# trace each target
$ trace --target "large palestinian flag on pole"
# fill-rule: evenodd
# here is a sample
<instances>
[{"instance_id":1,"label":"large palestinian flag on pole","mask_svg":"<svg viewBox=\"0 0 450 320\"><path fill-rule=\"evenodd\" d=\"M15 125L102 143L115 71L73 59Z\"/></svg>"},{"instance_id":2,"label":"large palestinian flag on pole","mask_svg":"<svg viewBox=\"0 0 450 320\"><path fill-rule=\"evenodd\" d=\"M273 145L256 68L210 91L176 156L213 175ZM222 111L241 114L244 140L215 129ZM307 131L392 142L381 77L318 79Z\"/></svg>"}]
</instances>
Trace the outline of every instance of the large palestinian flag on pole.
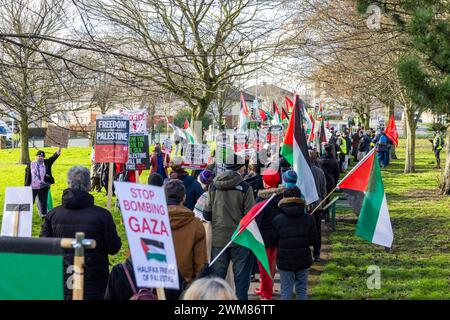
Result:
<instances>
[{"instance_id":1,"label":"large palestinian flag on pole","mask_svg":"<svg viewBox=\"0 0 450 320\"><path fill-rule=\"evenodd\" d=\"M284 158L293 166L293 170L297 173L298 178L297 185L300 189L308 205L318 200L319 200L314 178L311 169L307 144L306 134L303 125L303 115L302 113L303 103L297 94L294 100L294 107L285 136L281 152Z\"/></svg>"},{"instance_id":2,"label":"large palestinian flag on pole","mask_svg":"<svg viewBox=\"0 0 450 320\"><path fill-rule=\"evenodd\" d=\"M259 261L266 271L269 276L271 273L267 255L264 242L258 227L255 221L256 216L261 213L265 206L273 199L274 195L266 200L258 203L242 218L240 222L238 227L232 237L232 241L251 250Z\"/></svg>"},{"instance_id":3,"label":"large palestinian flag on pole","mask_svg":"<svg viewBox=\"0 0 450 320\"><path fill-rule=\"evenodd\" d=\"M386 196L384 190L379 162L376 155L375 147L338 183L337 188L349 195L349 201L355 212L359 214L356 230L356 235L370 242L390 248L393 241L393 233L388 209Z\"/></svg>"}]
</instances>

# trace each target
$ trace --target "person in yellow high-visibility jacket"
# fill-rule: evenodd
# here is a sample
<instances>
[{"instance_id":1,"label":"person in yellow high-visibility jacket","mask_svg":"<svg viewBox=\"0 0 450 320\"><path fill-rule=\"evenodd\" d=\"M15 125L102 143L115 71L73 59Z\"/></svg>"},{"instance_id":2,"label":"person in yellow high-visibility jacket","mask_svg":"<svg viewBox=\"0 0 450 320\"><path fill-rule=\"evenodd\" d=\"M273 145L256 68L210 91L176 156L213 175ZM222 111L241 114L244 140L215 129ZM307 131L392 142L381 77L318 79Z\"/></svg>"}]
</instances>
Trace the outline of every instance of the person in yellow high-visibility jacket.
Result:
<instances>
[{"instance_id":1,"label":"person in yellow high-visibility jacket","mask_svg":"<svg viewBox=\"0 0 450 320\"><path fill-rule=\"evenodd\" d=\"M348 153L347 143L346 138L342 137L340 133L337 133L337 139L336 143L338 147L338 151L337 151L339 162L340 171L341 173L348 168L348 161L346 161L346 156Z\"/></svg>"},{"instance_id":2,"label":"person in yellow high-visibility jacket","mask_svg":"<svg viewBox=\"0 0 450 320\"><path fill-rule=\"evenodd\" d=\"M437 133L436 131L435 136L432 142L433 144L433 150L435 155L436 161L436 165L435 169L439 169L441 168L440 163L440 153L444 146L444 141L442 136L438 131Z\"/></svg>"}]
</instances>

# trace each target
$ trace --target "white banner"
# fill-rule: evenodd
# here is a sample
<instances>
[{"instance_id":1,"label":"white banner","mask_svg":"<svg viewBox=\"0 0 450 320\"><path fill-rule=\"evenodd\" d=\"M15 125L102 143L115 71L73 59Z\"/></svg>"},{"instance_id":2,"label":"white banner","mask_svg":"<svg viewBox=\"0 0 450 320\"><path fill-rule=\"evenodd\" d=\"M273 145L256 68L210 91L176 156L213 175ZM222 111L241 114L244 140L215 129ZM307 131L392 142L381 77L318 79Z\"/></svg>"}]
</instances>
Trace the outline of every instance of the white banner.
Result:
<instances>
[{"instance_id":1,"label":"white banner","mask_svg":"<svg viewBox=\"0 0 450 320\"><path fill-rule=\"evenodd\" d=\"M155 288L164 288L179 289L178 272L172 234L169 220L166 200L163 188L154 186L114 181L115 189L118 197L130 249L136 281L138 287Z\"/></svg>"},{"instance_id":2,"label":"white banner","mask_svg":"<svg viewBox=\"0 0 450 320\"><path fill-rule=\"evenodd\" d=\"M130 123L130 134L143 135L148 134L147 131L147 118L148 114L147 110L137 110L133 111L124 109L120 109L119 112L120 115L125 115L129 117Z\"/></svg>"},{"instance_id":3,"label":"white banner","mask_svg":"<svg viewBox=\"0 0 450 320\"><path fill-rule=\"evenodd\" d=\"M17 236L22 237L31 237L32 233L32 218L33 208L32 187L7 187L5 193L4 207L1 231L1 236L14 236L15 229L17 229Z\"/></svg>"},{"instance_id":4,"label":"white banner","mask_svg":"<svg viewBox=\"0 0 450 320\"><path fill-rule=\"evenodd\" d=\"M162 142L162 144L161 149L162 153L169 154L171 154L172 150L173 141L171 139L167 138Z\"/></svg>"},{"instance_id":5,"label":"white banner","mask_svg":"<svg viewBox=\"0 0 450 320\"><path fill-rule=\"evenodd\" d=\"M206 144L188 144L185 151L184 156L184 161L182 167L192 169L202 169L206 168L210 154L210 146Z\"/></svg>"}]
</instances>

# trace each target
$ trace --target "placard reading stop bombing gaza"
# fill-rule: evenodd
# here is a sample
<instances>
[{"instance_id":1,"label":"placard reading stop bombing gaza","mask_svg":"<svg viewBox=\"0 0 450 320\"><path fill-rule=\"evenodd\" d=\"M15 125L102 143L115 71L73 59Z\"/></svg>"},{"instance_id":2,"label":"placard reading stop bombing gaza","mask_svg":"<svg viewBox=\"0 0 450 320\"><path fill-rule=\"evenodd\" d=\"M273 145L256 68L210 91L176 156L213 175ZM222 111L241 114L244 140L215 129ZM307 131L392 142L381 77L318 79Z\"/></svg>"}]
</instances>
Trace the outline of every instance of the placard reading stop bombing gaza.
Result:
<instances>
[{"instance_id":1,"label":"placard reading stop bombing gaza","mask_svg":"<svg viewBox=\"0 0 450 320\"><path fill-rule=\"evenodd\" d=\"M115 189L118 197L130 249L136 281L138 287L155 288L164 288L179 289L178 272L175 253L169 219L166 200L163 188L126 182L120 182L114 181Z\"/></svg>"}]
</instances>

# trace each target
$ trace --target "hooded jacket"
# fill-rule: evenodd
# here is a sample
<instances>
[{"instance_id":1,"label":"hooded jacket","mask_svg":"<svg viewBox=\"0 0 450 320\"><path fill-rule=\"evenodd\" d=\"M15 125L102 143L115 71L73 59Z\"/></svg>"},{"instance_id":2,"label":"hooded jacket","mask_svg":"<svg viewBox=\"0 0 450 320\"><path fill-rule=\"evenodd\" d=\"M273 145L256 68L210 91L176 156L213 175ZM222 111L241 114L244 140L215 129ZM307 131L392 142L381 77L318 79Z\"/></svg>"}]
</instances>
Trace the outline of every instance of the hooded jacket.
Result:
<instances>
[{"instance_id":1,"label":"hooded jacket","mask_svg":"<svg viewBox=\"0 0 450 320\"><path fill-rule=\"evenodd\" d=\"M240 221L247 212L254 206L255 202L252 187L246 182L242 178L237 172L227 170L216 177L210 186L208 192L208 196L204 211L204 215L205 219L212 222L212 246L220 248L225 246L230 240ZM230 247L237 246L234 242Z\"/></svg>"},{"instance_id":2,"label":"hooded jacket","mask_svg":"<svg viewBox=\"0 0 450 320\"><path fill-rule=\"evenodd\" d=\"M263 190L264 188L264 186L262 176L253 172L250 173L244 177L244 181L248 183L249 183L252 188L254 194L254 198L256 199L258 191Z\"/></svg>"},{"instance_id":3,"label":"hooded jacket","mask_svg":"<svg viewBox=\"0 0 450 320\"><path fill-rule=\"evenodd\" d=\"M273 241L273 236L274 230L273 225L273 221L276 216L281 213L278 203L283 197L283 192L285 189L285 187L280 187L278 188L271 188L259 191L257 197L256 202L260 202L269 199L274 193L275 196L267 205L259 215L255 219L259 229L264 242L266 248L276 247L276 245Z\"/></svg>"},{"instance_id":4,"label":"hooded jacket","mask_svg":"<svg viewBox=\"0 0 450 320\"><path fill-rule=\"evenodd\" d=\"M275 217L273 222L274 230L274 237L273 241L277 246L277 265L279 269L286 271L297 271L306 269L310 267L312 263L312 259L310 247L315 245L318 240L318 235L315 224L314 218L308 214L304 214L304 209L305 203L303 199L299 198L284 198L278 203L281 213Z\"/></svg>"},{"instance_id":5,"label":"hooded jacket","mask_svg":"<svg viewBox=\"0 0 450 320\"><path fill-rule=\"evenodd\" d=\"M327 193L334 188L337 184L339 180L340 173L338 161L334 158L332 154L327 154L323 157L319 158L318 162L320 167L323 171L325 175L327 188Z\"/></svg>"},{"instance_id":6,"label":"hooded jacket","mask_svg":"<svg viewBox=\"0 0 450 320\"><path fill-rule=\"evenodd\" d=\"M169 203L168 208L170 223L174 245L177 264L180 272L187 283L191 283L196 277L201 269L207 261L206 236L205 230L200 220L196 218L193 212L187 208L181 205L170 205Z\"/></svg>"},{"instance_id":7,"label":"hooded jacket","mask_svg":"<svg viewBox=\"0 0 450 320\"><path fill-rule=\"evenodd\" d=\"M75 238L75 232L84 232L87 239L96 239L96 248L85 250L85 259L84 296L86 300L99 299L103 299L107 283L109 272L109 265L108 254L113 255L119 252L121 245L121 240L118 235L116 230L116 226L109 211L100 207L94 205L94 200L93 196L84 191L73 189L67 189L63 191L62 201L62 205L55 208L48 213L45 219L41 232L41 237L69 238ZM65 283L71 274L66 273L66 269L74 263L74 250L67 250L64 256L64 271ZM64 291L65 299L71 300L72 293L65 284Z\"/></svg>"},{"instance_id":8,"label":"hooded jacket","mask_svg":"<svg viewBox=\"0 0 450 320\"><path fill-rule=\"evenodd\" d=\"M184 206L191 210L193 210L198 200L204 192L203 188L202 188L200 183L193 177L188 174L188 173L184 171L174 172L170 175L171 178L178 179L182 181L185 187L186 191L185 196L186 194L186 200Z\"/></svg>"}]
</instances>

